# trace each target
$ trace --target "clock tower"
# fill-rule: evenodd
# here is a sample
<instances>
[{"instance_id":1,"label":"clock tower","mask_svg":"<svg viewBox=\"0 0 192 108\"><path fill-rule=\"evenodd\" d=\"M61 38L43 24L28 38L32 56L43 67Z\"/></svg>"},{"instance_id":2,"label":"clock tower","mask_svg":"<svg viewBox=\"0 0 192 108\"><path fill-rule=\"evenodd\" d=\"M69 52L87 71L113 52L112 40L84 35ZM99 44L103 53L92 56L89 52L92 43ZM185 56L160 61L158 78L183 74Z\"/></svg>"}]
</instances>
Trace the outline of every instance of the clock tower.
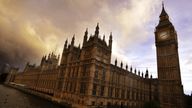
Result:
<instances>
[{"instance_id":1,"label":"clock tower","mask_svg":"<svg viewBox=\"0 0 192 108\"><path fill-rule=\"evenodd\" d=\"M169 17L164 8L164 3L162 6L162 11L159 17L160 18L159 23L156 27L155 34L156 51L157 57L157 67L158 73L159 87L159 97L160 107L163 108L183 108L184 102L183 103L184 99L183 96L184 96L183 92L183 88L181 80L180 68L178 50L178 43L177 34L175 29L171 22L170 23Z\"/></svg>"}]
</instances>

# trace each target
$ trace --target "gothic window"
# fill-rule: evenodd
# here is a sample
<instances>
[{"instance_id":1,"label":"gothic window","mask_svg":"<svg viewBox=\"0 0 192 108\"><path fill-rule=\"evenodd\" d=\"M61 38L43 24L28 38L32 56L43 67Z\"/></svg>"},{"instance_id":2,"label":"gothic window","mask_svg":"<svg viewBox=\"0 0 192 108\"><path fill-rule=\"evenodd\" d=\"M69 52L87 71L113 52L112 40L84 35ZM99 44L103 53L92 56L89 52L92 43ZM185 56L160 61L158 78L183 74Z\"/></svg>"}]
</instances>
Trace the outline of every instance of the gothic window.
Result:
<instances>
[{"instance_id":1,"label":"gothic window","mask_svg":"<svg viewBox=\"0 0 192 108\"><path fill-rule=\"evenodd\" d=\"M95 84L93 84L92 96L93 94L95 97L97 89L97 85Z\"/></svg>"},{"instance_id":2,"label":"gothic window","mask_svg":"<svg viewBox=\"0 0 192 108\"><path fill-rule=\"evenodd\" d=\"M103 66L102 75L102 80L105 80L106 72L106 70Z\"/></svg>"},{"instance_id":3,"label":"gothic window","mask_svg":"<svg viewBox=\"0 0 192 108\"><path fill-rule=\"evenodd\" d=\"M68 86L68 82L66 82L66 85L65 90L67 91Z\"/></svg>"},{"instance_id":4,"label":"gothic window","mask_svg":"<svg viewBox=\"0 0 192 108\"><path fill-rule=\"evenodd\" d=\"M64 70L62 70L60 76L64 77Z\"/></svg>"},{"instance_id":5,"label":"gothic window","mask_svg":"<svg viewBox=\"0 0 192 108\"><path fill-rule=\"evenodd\" d=\"M83 65L82 77L83 76L87 75L86 74L87 69L87 65Z\"/></svg>"},{"instance_id":6,"label":"gothic window","mask_svg":"<svg viewBox=\"0 0 192 108\"><path fill-rule=\"evenodd\" d=\"M111 92L111 87L109 87L108 90L108 97L111 97L111 94L110 96Z\"/></svg>"},{"instance_id":7,"label":"gothic window","mask_svg":"<svg viewBox=\"0 0 192 108\"><path fill-rule=\"evenodd\" d=\"M113 93L114 89L115 88L111 87L111 94L110 92L111 97L113 97Z\"/></svg>"},{"instance_id":8,"label":"gothic window","mask_svg":"<svg viewBox=\"0 0 192 108\"><path fill-rule=\"evenodd\" d=\"M71 69L72 68L69 68L68 73L68 77L70 77Z\"/></svg>"},{"instance_id":9,"label":"gothic window","mask_svg":"<svg viewBox=\"0 0 192 108\"><path fill-rule=\"evenodd\" d=\"M71 88L71 84L72 83L68 82L68 86L67 91L72 91L70 90Z\"/></svg>"},{"instance_id":10,"label":"gothic window","mask_svg":"<svg viewBox=\"0 0 192 108\"><path fill-rule=\"evenodd\" d=\"M73 76L74 78L75 68L73 68L72 74L72 78Z\"/></svg>"},{"instance_id":11,"label":"gothic window","mask_svg":"<svg viewBox=\"0 0 192 108\"><path fill-rule=\"evenodd\" d=\"M78 77L78 73L79 67L77 67L76 72L76 77Z\"/></svg>"},{"instance_id":12,"label":"gothic window","mask_svg":"<svg viewBox=\"0 0 192 108\"><path fill-rule=\"evenodd\" d=\"M95 101L92 101L92 105L94 106L95 105Z\"/></svg>"},{"instance_id":13,"label":"gothic window","mask_svg":"<svg viewBox=\"0 0 192 108\"><path fill-rule=\"evenodd\" d=\"M73 92L77 91L76 90L76 83L74 83Z\"/></svg>"},{"instance_id":14,"label":"gothic window","mask_svg":"<svg viewBox=\"0 0 192 108\"><path fill-rule=\"evenodd\" d=\"M111 69L110 73L111 71L110 77L110 81L113 82L113 79L114 73Z\"/></svg>"},{"instance_id":15,"label":"gothic window","mask_svg":"<svg viewBox=\"0 0 192 108\"><path fill-rule=\"evenodd\" d=\"M134 91L132 91L132 95L131 99L134 100Z\"/></svg>"},{"instance_id":16,"label":"gothic window","mask_svg":"<svg viewBox=\"0 0 192 108\"><path fill-rule=\"evenodd\" d=\"M83 94L85 94L86 90L86 84L85 83L81 83L80 89L80 93Z\"/></svg>"},{"instance_id":17,"label":"gothic window","mask_svg":"<svg viewBox=\"0 0 192 108\"><path fill-rule=\"evenodd\" d=\"M109 87L108 96L111 97L112 97L113 91L113 87Z\"/></svg>"},{"instance_id":18,"label":"gothic window","mask_svg":"<svg viewBox=\"0 0 192 108\"><path fill-rule=\"evenodd\" d=\"M115 97L118 98L119 94L119 89L117 87L115 90Z\"/></svg>"},{"instance_id":19,"label":"gothic window","mask_svg":"<svg viewBox=\"0 0 192 108\"><path fill-rule=\"evenodd\" d=\"M127 99L130 99L130 92L131 91L127 90Z\"/></svg>"},{"instance_id":20,"label":"gothic window","mask_svg":"<svg viewBox=\"0 0 192 108\"><path fill-rule=\"evenodd\" d=\"M72 90L73 85L74 84L70 83L70 88L69 92L73 91Z\"/></svg>"},{"instance_id":21,"label":"gothic window","mask_svg":"<svg viewBox=\"0 0 192 108\"><path fill-rule=\"evenodd\" d=\"M114 84L116 80L115 81L116 77L116 74L114 70L113 74L112 78L113 76L112 81Z\"/></svg>"},{"instance_id":22,"label":"gothic window","mask_svg":"<svg viewBox=\"0 0 192 108\"><path fill-rule=\"evenodd\" d=\"M96 65L95 70L95 75L94 75L97 80L98 76L98 65Z\"/></svg>"},{"instance_id":23,"label":"gothic window","mask_svg":"<svg viewBox=\"0 0 192 108\"><path fill-rule=\"evenodd\" d=\"M124 99L125 95L125 90L122 90L121 93L121 98Z\"/></svg>"},{"instance_id":24,"label":"gothic window","mask_svg":"<svg viewBox=\"0 0 192 108\"><path fill-rule=\"evenodd\" d=\"M104 94L104 86L101 86L101 89L100 96L103 96Z\"/></svg>"}]
</instances>

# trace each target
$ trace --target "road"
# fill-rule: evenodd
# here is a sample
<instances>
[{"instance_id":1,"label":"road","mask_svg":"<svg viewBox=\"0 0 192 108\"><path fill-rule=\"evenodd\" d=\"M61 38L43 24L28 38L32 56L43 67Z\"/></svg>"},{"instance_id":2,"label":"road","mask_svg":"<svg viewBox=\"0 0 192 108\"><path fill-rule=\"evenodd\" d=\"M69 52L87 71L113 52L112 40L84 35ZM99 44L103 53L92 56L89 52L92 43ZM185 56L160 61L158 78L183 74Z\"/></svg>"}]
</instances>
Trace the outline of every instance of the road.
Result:
<instances>
[{"instance_id":1,"label":"road","mask_svg":"<svg viewBox=\"0 0 192 108\"><path fill-rule=\"evenodd\" d=\"M0 85L0 108L62 108L62 107L46 100L40 98L32 95L27 94L13 88L8 87L1 84Z\"/></svg>"}]
</instances>

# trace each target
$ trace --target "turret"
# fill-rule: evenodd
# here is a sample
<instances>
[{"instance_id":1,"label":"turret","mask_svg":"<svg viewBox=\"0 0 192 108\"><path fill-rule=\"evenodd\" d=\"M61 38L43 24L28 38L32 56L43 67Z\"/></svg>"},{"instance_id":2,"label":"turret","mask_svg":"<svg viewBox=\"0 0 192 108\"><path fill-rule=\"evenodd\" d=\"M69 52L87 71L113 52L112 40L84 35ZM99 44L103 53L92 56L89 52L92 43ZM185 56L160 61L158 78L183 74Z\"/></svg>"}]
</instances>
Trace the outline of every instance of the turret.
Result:
<instances>
[{"instance_id":1,"label":"turret","mask_svg":"<svg viewBox=\"0 0 192 108\"><path fill-rule=\"evenodd\" d=\"M149 77L148 73L148 69L146 69L145 78L148 78Z\"/></svg>"},{"instance_id":2,"label":"turret","mask_svg":"<svg viewBox=\"0 0 192 108\"><path fill-rule=\"evenodd\" d=\"M109 38L109 47L111 51L112 48L112 33L111 31Z\"/></svg>"},{"instance_id":3,"label":"turret","mask_svg":"<svg viewBox=\"0 0 192 108\"><path fill-rule=\"evenodd\" d=\"M130 72L132 72L132 65L130 68Z\"/></svg>"},{"instance_id":4,"label":"turret","mask_svg":"<svg viewBox=\"0 0 192 108\"><path fill-rule=\"evenodd\" d=\"M50 53L49 52L48 59L50 59L51 55L50 57Z\"/></svg>"},{"instance_id":5,"label":"turret","mask_svg":"<svg viewBox=\"0 0 192 108\"><path fill-rule=\"evenodd\" d=\"M43 56L41 60L41 64L40 65L42 66L45 60L45 56Z\"/></svg>"},{"instance_id":6,"label":"turret","mask_svg":"<svg viewBox=\"0 0 192 108\"><path fill-rule=\"evenodd\" d=\"M126 71L128 69L128 65L126 63Z\"/></svg>"},{"instance_id":7,"label":"turret","mask_svg":"<svg viewBox=\"0 0 192 108\"><path fill-rule=\"evenodd\" d=\"M98 37L99 35L99 24L98 22L95 30L95 36Z\"/></svg>"},{"instance_id":8,"label":"turret","mask_svg":"<svg viewBox=\"0 0 192 108\"><path fill-rule=\"evenodd\" d=\"M115 61L115 66L117 66L117 58Z\"/></svg>"},{"instance_id":9,"label":"turret","mask_svg":"<svg viewBox=\"0 0 192 108\"><path fill-rule=\"evenodd\" d=\"M87 28L84 35L83 45L85 45L86 41L87 43L88 33L88 28Z\"/></svg>"},{"instance_id":10,"label":"turret","mask_svg":"<svg viewBox=\"0 0 192 108\"><path fill-rule=\"evenodd\" d=\"M68 39L65 41L64 48L65 51L67 49Z\"/></svg>"},{"instance_id":11,"label":"turret","mask_svg":"<svg viewBox=\"0 0 192 108\"><path fill-rule=\"evenodd\" d=\"M150 78L152 79L153 78L151 73Z\"/></svg>"},{"instance_id":12,"label":"turret","mask_svg":"<svg viewBox=\"0 0 192 108\"><path fill-rule=\"evenodd\" d=\"M123 65L122 61L121 60L121 64L120 65L122 69Z\"/></svg>"},{"instance_id":13,"label":"turret","mask_svg":"<svg viewBox=\"0 0 192 108\"><path fill-rule=\"evenodd\" d=\"M103 41L105 41L105 35L103 35Z\"/></svg>"},{"instance_id":14,"label":"turret","mask_svg":"<svg viewBox=\"0 0 192 108\"><path fill-rule=\"evenodd\" d=\"M74 34L71 42L71 46L74 46L75 36L75 34Z\"/></svg>"}]
</instances>

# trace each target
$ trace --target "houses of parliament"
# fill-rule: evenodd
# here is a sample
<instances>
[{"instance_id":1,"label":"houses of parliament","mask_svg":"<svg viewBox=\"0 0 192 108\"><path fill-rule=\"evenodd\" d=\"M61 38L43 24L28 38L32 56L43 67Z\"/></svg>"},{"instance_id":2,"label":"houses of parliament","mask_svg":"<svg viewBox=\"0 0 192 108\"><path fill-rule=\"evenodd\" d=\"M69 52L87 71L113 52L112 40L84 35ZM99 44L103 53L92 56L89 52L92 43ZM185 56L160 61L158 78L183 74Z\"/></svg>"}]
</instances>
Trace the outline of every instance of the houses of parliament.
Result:
<instances>
[{"instance_id":1,"label":"houses of parliament","mask_svg":"<svg viewBox=\"0 0 192 108\"><path fill-rule=\"evenodd\" d=\"M39 66L32 65L27 63L23 72L19 73L13 70L8 77L8 82L13 82L17 84L21 84L30 89L50 95L54 101L65 103L74 108L95 108L99 106L105 108L112 106L115 108L144 108L144 104L147 102L155 101L159 103L160 108L184 108L183 89L181 80L181 76L178 52L178 44L177 33L172 23L170 22L169 17L163 6L159 18L159 22L155 29L155 42L156 46L157 68L158 78L152 78L147 69L145 73L143 73L127 65L123 65L122 61L118 67L116 59L114 64L111 63L113 36L111 32L107 43L104 37L101 39L99 32L99 24L96 26L94 35L89 35L88 30L85 31L83 40L82 47L74 45L75 41L75 36L69 43L66 39L64 46L60 63L59 62L60 57L52 53L47 56L43 56Z\"/></svg>"}]
</instances>

